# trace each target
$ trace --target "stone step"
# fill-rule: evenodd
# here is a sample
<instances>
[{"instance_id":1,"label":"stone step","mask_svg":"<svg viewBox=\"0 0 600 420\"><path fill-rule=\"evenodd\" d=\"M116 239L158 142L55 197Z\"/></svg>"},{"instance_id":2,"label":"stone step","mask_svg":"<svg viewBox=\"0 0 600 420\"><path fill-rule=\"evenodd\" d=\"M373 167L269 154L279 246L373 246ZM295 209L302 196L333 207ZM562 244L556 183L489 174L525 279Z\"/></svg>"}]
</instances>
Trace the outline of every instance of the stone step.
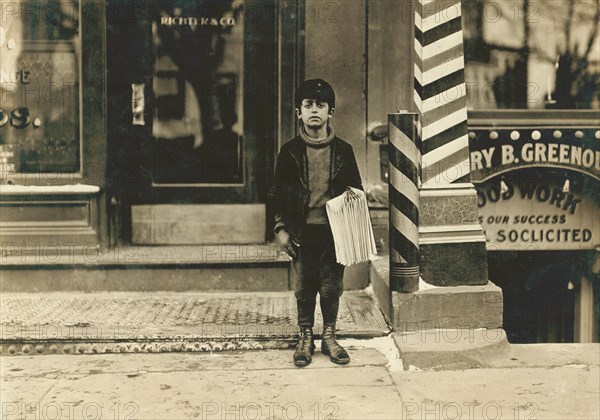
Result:
<instances>
[{"instance_id":1,"label":"stone step","mask_svg":"<svg viewBox=\"0 0 600 420\"><path fill-rule=\"evenodd\" d=\"M409 332L392 334L400 355L405 370L416 368L420 369L443 370L454 370L492 367L500 360L509 359L510 347L503 329L452 329L438 328Z\"/></svg>"},{"instance_id":2,"label":"stone step","mask_svg":"<svg viewBox=\"0 0 600 420\"><path fill-rule=\"evenodd\" d=\"M67 249L51 248L30 250L26 253L6 252L0 256L0 292L101 291L280 291L294 290L295 274L289 257L281 251L278 244L272 243L255 244L228 244L181 246L131 246L105 250L94 247L86 249ZM365 263L346 268L344 276L344 290L357 290L365 288L369 281L369 265Z\"/></svg>"},{"instance_id":3,"label":"stone step","mask_svg":"<svg viewBox=\"0 0 600 420\"><path fill-rule=\"evenodd\" d=\"M501 289L489 281L486 286L460 286L432 288L409 293L392 292L393 320L395 331L400 332L443 328L448 329L471 329L482 328L493 329L502 327L503 302Z\"/></svg>"},{"instance_id":4,"label":"stone step","mask_svg":"<svg viewBox=\"0 0 600 420\"><path fill-rule=\"evenodd\" d=\"M121 265L109 267L87 266L61 266L39 267L31 266L19 268L13 267L9 268L3 267L0 272L2 279L0 286L0 293L13 292L34 292L75 291L88 292L111 291L174 291L178 292L195 291L290 291L290 269L289 264L262 263L244 267L237 265L216 266L212 265L208 267L203 265L198 266L187 264L153 266Z\"/></svg>"},{"instance_id":5,"label":"stone step","mask_svg":"<svg viewBox=\"0 0 600 420\"><path fill-rule=\"evenodd\" d=\"M437 287L429 285L421 281L419 290L412 293L389 292L389 270L387 256L382 256L382 258L372 262L370 276L375 296L383 312L393 325L396 332L408 332L442 328L447 329L471 329L482 328L493 329L502 327L503 300L502 291L499 287L490 282L486 285Z\"/></svg>"},{"instance_id":6,"label":"stone step","mask_svg":"<svg viewBox=\"0 0 600 420\"><path fill-rule=\"evenodd\" d=\"M277 243L235 244L196 245L175 245L153 246L130 245L120 246L109 249L101 249L93 244L88 247L70 248L61 248L51 245L29 249L24 251L18 248L13 249L9 248L3 250L0 263L0 267L5 268L30 266L35 267L83 266L109 267L141 265L139 266L166 266L180 264L203 265L277 263L289 264L289 258L281 251Z\"/></svg>"},{"instance_id":7,"label":"stone step","mask_svg":"<svg viewBox=\"0 0 600 420\"><path fill-rule=\"evenodd\" d=\"M106 291L206 291L215 290L238 291L285 291L290 289L290 259L280 251L276 243L260 244L232 244L181 246L133 246L104 250L93 248L83 250L45 249L34 250L24 254L3 255L0 264L2 278L0 292L13 292L83 291L87 292Z\"/></svg>"}]
</instances>

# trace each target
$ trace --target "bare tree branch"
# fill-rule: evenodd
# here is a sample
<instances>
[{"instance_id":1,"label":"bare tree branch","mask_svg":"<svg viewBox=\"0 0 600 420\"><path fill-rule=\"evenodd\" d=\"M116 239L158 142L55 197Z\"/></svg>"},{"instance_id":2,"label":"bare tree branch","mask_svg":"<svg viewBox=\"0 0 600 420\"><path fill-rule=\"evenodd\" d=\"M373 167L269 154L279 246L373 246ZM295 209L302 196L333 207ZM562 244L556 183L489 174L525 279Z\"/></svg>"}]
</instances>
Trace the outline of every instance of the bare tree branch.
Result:
<instances>
[{"instance_id":1,"label":"bare tree branch","mask_svg":"<svg viewBox=\"0 0 600 420\"><path fill-rule=\"evenodd\" d=\"M524 48L525 54L529 54L530 37L531 31L529 20L529 16L530 4L529 0L523 0L524 23Z\"/></svg>"},{"instance_id":2,"label":"bare tree branch","mask_svg":"<svg viewBox=\"0 0 600 420\"><path fill-rule=\"evenodd\" d=\"M569 2L566 22L565 27L566 52L569 52L571 49L571 30L573 22L573 18L575 9L575 0L570 0Z\"/></svg>"},{"instance_id":3,"label":"bare tree branch","mask_svg":"<svg viewBox=\"0 0 600 420\"><path fill-rule=\"evenodd\" d=\"M592 31L588 40L585 52L583 58L586 60L592 49L598 33L600 25L600 0L596 0L596 12L594 17Z\"/></svg>"}]
</instances>

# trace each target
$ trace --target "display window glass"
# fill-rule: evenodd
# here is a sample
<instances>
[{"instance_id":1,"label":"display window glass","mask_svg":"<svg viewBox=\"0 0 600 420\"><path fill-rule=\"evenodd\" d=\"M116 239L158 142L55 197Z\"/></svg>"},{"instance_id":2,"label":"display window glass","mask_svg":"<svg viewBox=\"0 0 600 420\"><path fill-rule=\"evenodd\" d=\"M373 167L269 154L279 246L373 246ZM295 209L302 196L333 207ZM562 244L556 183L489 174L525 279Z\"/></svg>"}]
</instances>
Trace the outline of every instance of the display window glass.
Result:
<instances>
[{"instance_id":1,"label":"display window glass","mask_svg":"<svg viewBox=\"0 0 600 420\"><path fill-rule=\"evenodd\" d=\"M600 2L593 0L562 0L542 1L524 0L512 1L464 0L462 13L465 38L465 77L469 108L473 110L518 109L540 110L549 109L574 110L600 110Z\"/></svg>"},{"instance_id":2,"label":"display window glass","mask_svg":"<svg viewBox=\"0 0 600 420\"><path fill-rule=\"evenodd\" d=\"M152 122L153 146L153 184L243 184L243 172L242 139L244 123L243 101L244 1L223 0L219 1L189 0L185 1L159 1L152 28L155 53L153 81L153 91L156 104Z\"/></svg>"},{"instance_id":3,"label":"display window glass","mask_svg":"<svg viewBox=\"0 0 600 420\"><path fill-rule=\"evenodd\" d=\"M78 1L38 0L18 0L9 2L0 2L1 11L0 28L0 95L0 178L16 173L74 173L79 171L81 166L80 101L81 96L80 47L80 5Z\"/></svg>"}]
</instances>

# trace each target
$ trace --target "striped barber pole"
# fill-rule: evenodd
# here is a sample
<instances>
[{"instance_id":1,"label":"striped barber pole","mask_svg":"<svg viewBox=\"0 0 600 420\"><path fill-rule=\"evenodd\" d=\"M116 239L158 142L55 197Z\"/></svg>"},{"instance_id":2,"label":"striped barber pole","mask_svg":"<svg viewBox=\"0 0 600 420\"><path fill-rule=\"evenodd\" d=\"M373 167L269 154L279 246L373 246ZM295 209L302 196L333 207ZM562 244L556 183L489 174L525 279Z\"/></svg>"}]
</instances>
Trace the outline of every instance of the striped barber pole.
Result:
<instances>
[{"instance_id":1,"label":"striped barber pole","mask_svg":"<svg viewBox=\"0 0 600 420\"><path fill-rule=\"evenodd\" d=\"M388 114L389 142L389 168L390 232L390 290L402 292L411 292L418 290L419 270L419 190L421 171L421 155L419 149L419 139L417 133L418 114L405 112L394 114Z\"/></svg>"},{"instance_id":2,"label":"striped barber pole","mask_svg":"<svg viewBox=\"0 0 600 420\"><path fill-rule=\"evenodd\" d=\"M461 17L461 0L415 0L415 37L414 82L415 104L421 116L420 136L422 141L423 184L445 184L457 181L469 182L469 151L467 127L467 102L464 65L463 36Z\"/></svg>"}]
</instances>

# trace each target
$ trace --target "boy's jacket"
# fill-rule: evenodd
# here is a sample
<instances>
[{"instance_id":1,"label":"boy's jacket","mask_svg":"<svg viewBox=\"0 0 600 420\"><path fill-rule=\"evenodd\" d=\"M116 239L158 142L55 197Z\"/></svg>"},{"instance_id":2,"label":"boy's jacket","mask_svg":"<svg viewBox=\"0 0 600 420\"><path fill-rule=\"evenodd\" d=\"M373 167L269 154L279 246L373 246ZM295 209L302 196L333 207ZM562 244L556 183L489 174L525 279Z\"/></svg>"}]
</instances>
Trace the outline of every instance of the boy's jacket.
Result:
<instances>
[{"instance_id":1,"label":"boy's jacket","mask_svg":"<svg viewBox=\"0 0 600 420\"><path fill-rule=\"evenodd\" d=\"M277 160L273 182L269 195L269 204L275 216L275 227L285 225L286 229L294 239L299 240L301 229L305 223L309 200L309 190L306 157L306 143L298 136L282 146ZM348 186L363 190L359 171L351 145L343 140L336 136L330 144L331 156L330 179L330 193L332 197L336 197L343 193Z\"/></svg>"}]
</instances>

